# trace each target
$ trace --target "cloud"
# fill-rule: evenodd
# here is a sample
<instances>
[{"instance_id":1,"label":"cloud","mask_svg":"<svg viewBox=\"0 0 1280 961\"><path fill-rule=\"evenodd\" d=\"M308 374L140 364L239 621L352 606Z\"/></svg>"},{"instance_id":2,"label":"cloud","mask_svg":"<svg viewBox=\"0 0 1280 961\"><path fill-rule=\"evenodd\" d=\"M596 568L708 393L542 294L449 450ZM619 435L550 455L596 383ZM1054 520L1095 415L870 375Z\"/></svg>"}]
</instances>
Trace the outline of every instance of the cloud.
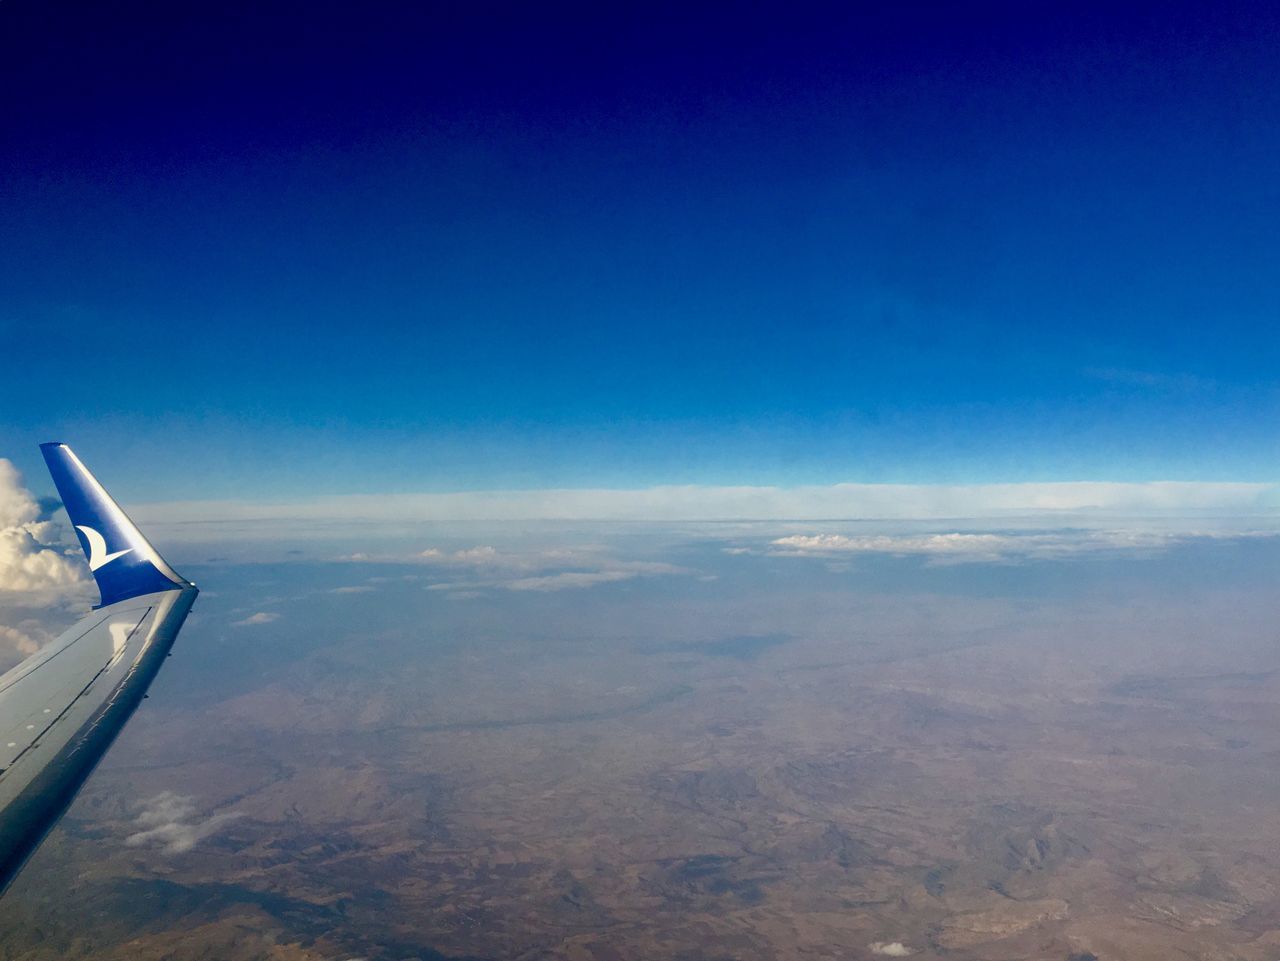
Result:
<instances>
[{"instance_id":1,"label":"cloud","mask_svg":"<svg viewBox=\"0 0 1280 961\"><path fill-rule=\"evenodd\" d=\"M597 584L620 581L638 576L637 572L622 570L607 570L592 572L566 572L552 575L517 579L504 585L508 590L525 591L555 591L567 589L592 587Z\"/></svg>"},{"instance_id":2,"label":"cloud","mask_svg":"<svg viewBox=\"0 0 1280 961\"><path fill-rule=\"evenodd\" d=\"M16 627L0 625L0 644L23 656L33 654L53 637L37 622L33 620L25 620Z\"/></svg>"},{"instance_id":3,"label":"cloud","mask_svg":"<svg viewBox=\"0 0 1280 961\"><path fill-rule=\"evenodd\" d=\"M532 573L558 568L595 566L608 558L601 549L589 547L524 550L500 550L490 545L482 545L449 552L434 547L423 551L413 560L437 567L449 567L493 572Z\"/></svg>"},{"instance_id":4,"label":"cloud","mask_svg":"<svg viewBox=\"0 0 1280 961\"><path fill-rule=\"evenodd\" d=\"M1102 513L1150 516L1179 516L1209 511L1234 514L1280 513L1280 485L1258 483L1159 481L1137 483L1074 481L1068 482L963 485L839 484L826 486L762 487L663 486L628 490L604 489L463 492L459 493L331 496L287 502L213 501L143 505L132 512L136 519L176 539L209 540L225 530L226 536L272 538L285 529L297 533L332 534L332 525L344 522L368 530L402 531L407 524L450 521L589 520L656 520L677 521L977 518L1069 513Z\"/></svg>"},{"instance_id":5,"label":"cloud","mask_svg":"<svg viewBox=\"0 0 1280 961\"><path fill-rule=\"evenodd\" d=\"M1060 559L1117 551L1148 552L1161 550L1197 538L1276 536L1276 532L1239 532L1228 534L1209 532L1176 532L1141 530L1060 530L1054 531L907 534L851 535L828 533L779 537L770 542L768 553L775 556L819 556L828 558L866 553L926 557L930 564L1000 562L1023 559Z\"/></svg>"},{"instance_id":6,"label":"cloud","mask_svg":"<svg viewBox=\"0 0 1280 961\"><path fill-rule=\"evenodd\" d=\"M778 538L772 541L769 553L780 556L839 555L861 553L886 553L899 556L912 555L927 555L931 560L974 561L1000 560L1010 552L1015 541L1015 537L993 534L948 533L919 536L899 535L850 536L838 534L794 535Z\"/></svg>"},{"instance_id":7,"label":"cloud","mask_svg":"<svg viewBox=\"0 0 1280 961\"><path fill-rule=\"evenodd\" d=\"M85 566L63 525L42 518L41 506L23 485L21 476L10 461L0 458L0 594L19 594L27 604L47 604L57 601L81 603L91 594L91 583L85 572Z\"/></svg>"},{"instance_id":8,"label":"cloud","mask_svg":"<svg viewBox=\"0 0 1280 961\"><path fill-rule=\"evenodd\" d=\"M141 829L125 838L125 844L132 847L155 846L164 854L179 854L191 850L199 841L213 833L224 823L240 815L233 813L224 813L200 820L193 798L166 791L143 802L143 809L135 819L135 825Z\"/></svg>"},{"instance_id":9,"label":"cloud","mask_svg":"<svg viewBox=\"0 0 1280 961\"><path fill-rule=\"evenodd\" d=\"M478 596L483 589L504 589L514 591L532 591L549 592L570 589L590 588L599 584L622 581L641 576L646 572L624 569L589 571L565 571L553 574L525 577L501 577L460 581L438 582L427 586L428 591L448 591L450 599L468 599Z\"/></svg>"},{"instance_id":10,"label":"cloud","mask_svg":"<svg viewBox=\"0 0 1280 961\"><path fill-rule=\"evenodd\" d=\"M331 589L327 593L340 594L356 594L374 592L377 588L370 585L361 585L359 586L344 586Z\"/></svg>"},{"instance_id":11,"label":"cloud","mask_svg":"<svg viewBox=\"0 0 1280 961\"><path fill-rule=\"evenodd\" d=\"M493 546L479 546L469 549L459 550L449 557L451 562L479 566L520 566L527 560L519 555L501 555ZM434 556L432 551L425 551L422 556L427 557Z\"/></svg>"},{"instance_id":12,"label":"cloud","mask_svg":"<svg viewBox=\"0 0 1280 961\"><path fill-rule=\"evenodd\" d=\"M47 627L58 625L68 611L87 605L95 593L79 547L65 525L47 517L47 511L24 486L20 474L10 461L0 458L0 670L37 650L55 636Z\"/></svg>"},{"instance_id":13,"label":"cloud","mask_svg":"<svg viewBox=\"0 0 1280 961\"><path fill-rule=\"evenodd\" d=\"M0 458L0 527L21 526L38 520L40 515L39 504L23 484L21 475L10 461Z\"/></svg>"},{"instance_id":14,"label":"cloud","mask_svg":"<svg viewBox=\"0 0 1280 961\"><path fill-rule=\"evenodd\" d=\"M482 589L498 589L546 592L584 588L641 577L692 573L688 569L662 562L616 559L599 548L551 549L531 551L501 551L491 546L480 546L449 552L433 548L422 552L416 559L434 566L468 572L471 576L461 580L453 579L429 585L428 590L453 592L452 596L465 598Z\"/></svg>"},{"instance_id":15,"label":"cloud","mask_svg":"<svg viewBox=\"0 0 1280 961\"><path fill-rule=\"evenodd\" d=\"M277 613L265 612L257 612L241 620L233 622L233 626L252 626L272 623L280 619L281 615Z\"/></svg>"},{"instance_id":16,"label":"cloud","mask_svg":"<svg viewBox=\"0 0 1280 961\"><path fill-rule=\"evenodd\" d=\"M874 942L869 945L869 949L873 954L892 957L904 957L912 954L912 950L908 948L901 942L895 941L893 942Z\"/></svg>"}]
</instances>

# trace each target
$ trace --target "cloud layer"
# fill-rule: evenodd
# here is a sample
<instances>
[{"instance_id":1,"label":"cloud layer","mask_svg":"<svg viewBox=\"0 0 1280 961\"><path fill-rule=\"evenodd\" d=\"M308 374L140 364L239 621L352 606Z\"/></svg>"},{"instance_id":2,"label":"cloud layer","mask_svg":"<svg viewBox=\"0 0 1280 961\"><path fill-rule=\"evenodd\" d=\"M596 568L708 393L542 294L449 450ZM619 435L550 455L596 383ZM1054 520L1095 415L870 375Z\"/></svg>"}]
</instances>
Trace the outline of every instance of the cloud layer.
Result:
<instances>
[{"instance_id":1,"label":"cloud layer","mask_svg":"<svg viewBox=\"0 0 1280 961\"><path fill-rule=\"evenodd\" d=\"M268 536L282 524L301 530L323 523L401 524L434 521L489 520L652 520L659 521L748 520L920 519L991 517L1079 512L1174 516L1208 511L1237 514L1280 513L1280 487L1257 483L1150 482L1146 483L1058 482L972 485L837 484L828 486L756 487L664 486L632 490L547 490L422 494L337 496L276 503L213 501L148 505L133 511L140 523L172 525L172 534L193 539L211 536L219 525L234 527L239 536Z\"/></svg>"},{"instance_id":2,"label":"cloud layer","mask_svg":"<svg viewBox=\"0 0 1280 961\"><path fill-rule=\"evenodd\" d=\"M584 588L641 577L690 573L687 569L664 562L619 559L600 549L588 548L505 551L487 545L448 552L432 547L418 555L416 561L452 573L449 579L428 585L428 590L447 591L460 598L475 596L476 591L488 588L545 592Z\"/></svg>"},{"instance_id":3,"label":"cloud layer","mask_svg":"<svg viewBox=\"0 0 1280 961\"><path fill-rule=\"evenodd\" d=\"M1052 531L852 535L830 533L789 535L771 540L767 552L775 556L839 557L860 554L887 554L897 556L921 556L933 564L996 562L1029 559L1062 559L1122 551L1138 553L1158 551L1197 538L1277 536L1276 532L1179 532L1144 530L1060 530Z\"/></svg>"}]
</instances>

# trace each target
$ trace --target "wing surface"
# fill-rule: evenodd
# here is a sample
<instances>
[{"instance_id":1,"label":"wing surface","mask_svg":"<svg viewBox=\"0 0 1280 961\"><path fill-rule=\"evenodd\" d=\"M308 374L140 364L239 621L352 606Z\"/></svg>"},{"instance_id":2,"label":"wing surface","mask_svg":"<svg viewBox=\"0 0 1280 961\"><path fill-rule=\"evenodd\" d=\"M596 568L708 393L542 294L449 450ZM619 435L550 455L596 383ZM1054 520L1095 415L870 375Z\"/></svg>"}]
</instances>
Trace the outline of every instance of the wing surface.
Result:
<instances>
[{"instance_id":1,"label":"wing surface","mask_svg":"<svg viewBox=\"0 0 1280 961\"><path fill-rule=\"evenodd\" d=\"M101 592L103 603L60 637L0 677L0 892L5 889L63 813L141 700L170 649L198 591L164 561L65 444L41 445Z\"/></svg>"}]
</instances>

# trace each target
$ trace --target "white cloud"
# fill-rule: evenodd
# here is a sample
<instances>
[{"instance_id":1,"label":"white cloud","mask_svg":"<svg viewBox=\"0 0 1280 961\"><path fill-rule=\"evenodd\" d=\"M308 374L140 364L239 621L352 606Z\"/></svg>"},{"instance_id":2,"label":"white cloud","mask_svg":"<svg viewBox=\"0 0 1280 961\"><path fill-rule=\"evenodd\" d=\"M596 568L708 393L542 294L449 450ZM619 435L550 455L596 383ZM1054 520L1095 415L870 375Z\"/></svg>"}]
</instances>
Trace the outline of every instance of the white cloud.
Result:
<instances>
[{"instance_id":1,"label":"white cloud","mask_svg":"<svg viewBox=\"0 0 1280 961\"><path fill-rule=\"evenodd\" d=\"M41 507L23 484L21 476L11 462L0 458L0 670L39 649L54 636L48 627L56 625L69 611L89 604L96 593L78 546L64 524L41 518Z\"/></svg>"},{"instance_id":2,"label":"white cloud","mask_svg":"<svg viewBox=\"0 0 1280 961\"><path fill-rule=\"evenodd\" d=\"M36 652L53 637L40 625L36 621L27 620L20 623L18 627L0 625L0 645L10 648L19 655L26 656Z\"/></svg>"},{"instance_id":3,"label":"white cloud","mask_svg":"<svg viewBox=\"0 0 1280 961\"><path fill-rule=\"evenodd\" d=\"M1011 545L1014 538L996 534L946 533L919 536L903 535L886 535L852 536L837 534L791 535L773 540L771 553L779 555L843 554L850 553L888 553L898 555L921 554L979 560L998 559Z\"/></svg>"},{"instance_id":4,"label":"white cloud","mask_svg":"<svg viewBox=\"0 0 1280 961\"><path fill-rule=\"evenodd\" d=\"M344 586L331 589L327 593L340 594L356 594L374 592L377 588L370 585L361 585L359 586Z\"/></svg>"},{"instance_id":5,"label":"white cloud","mask_svg":"<svg viewBox=\"0 0 1280 961\"><path fill-rule=\"evenodd\" d=\"M597 548L588 547L517 551L501 551L491 546L480 546L449 552L432 547L417 556L417 560L439 567L466 572L473 576L430 584L428 590L453 592L453 596L468 597L479 589L500 589L544 592L583 588L640 577L692 573L686 569L668 563L618 559Z\"/></svg>"},{"instance_id":6,"label":"white cloud","mask_svg":"<svg viewBox=\"0 0 1280 961\"><path fill-rule=\"evenodd\" d=\"M508 590L523 591L542 591L546 592L594 586L598 584L625 580L638 576L638 572L623 570L607 570L591 572L567 572L551 575L522 578L503 584Z\"/></svg>"},{"instance_id":7,"label":"white cloud","mask_svg":"<svg viewBox=\"0 0 1280 961\"><path fill-rule=\"evenodd\" d=\"M142 506L131 512L140 523L163 527L169 537L203 541L218 536L221 527L240 537L276 537L283 526L292 531L332 533L318 525L340 522L397 529L412 523L472 520L707 520L939 519L1082 513L1175 516L1205 512L1276 515L1280 510L1280 488L1275 484L1162 481L1135 483L1080 481L1069 482L957 485L837 484L828 486L760 487L662 486L630 490L601 489L467 492L463 493L334 496L279 503L236 501L185 502Z\"/></svg>"},{"instance_id":8,"label":"white cloud","mask_svg":"<svg viewBox=\"0 0 1280 961\"><path fill-rule=\"evenodd\" d=\"M233 626L252 626L272 623L280 619L281 615L277 613L265 612L257 612L241 620L233 622Z\"/></svg>"},{"instance_id":9,"label":"white cloud","mask_svg":"<svg viewBox=\"0 0 1280 961\"><path fill-rule=\"evenodd\" d=\"M69 546L64 527L51 521L41 521L39 504L23 485L21 476L10 461L0 458L0 594L19 594L27 604L48 604L57 601L81 603L91 594L91 584L77 548Z\"/></svg>"},{"instance_id":10,"label":"white cloud","mask_svg":"<svg viewBox=\"0 0 1280 961\"><path fill-rule=\"evenodd\" d=\"M0 527L10 527L19 526L36 521L40 513L38 504L23 484L21 475L10 461L0 458Z\"/></svg>"},{"instance_id":11,"label":"white cloud","mask_svg":"<svg viewBox=\"0 0 1280 961\"><path fill-rule=\"evenodd\" d=\"M771 540L768 553L775 556L839 557L863 553L876 553L900 556L924 556L932 564L1009 561L1023 559L1062 559L1108 552L1126 551L1140 553L1158 551L1197 538L1277 536L1277 532L1219 532L1132 530L1063 530L1055 531L907 534L851 535L837 534L791 535Z\"/></svg>"},{"instance_id":12,"label":"white cloud","mask_svg":"<svg viewBox=\"0 0 1280 961\"><path fill-rule=\"evenodd\" d=\"M901 942L896 941L892 942L874 942L869 945L869 949L873 954L892 957L904 957L909 955L913 952Z\"/></svg>"},{"instance_id":13,"label":"white cloud","mask_svg":"<svg viewBox=\"0 0 1280 961\"><path fill-rule=\"evenodd\" d=\"M193 798L166 791L143 802L143 809L135 819L135 825L141 829L125 838L126 846L154 846L166 854L179 854L190 850L201 840L210 835L224 823L239 815L232 813L221 814L200 820Z\"/></svg>"},{"instance_id":14,"label":"white cloud","mask_svg":"<svg viewBox=\"0 0 1280 961\"><path fill-rule=\"evenodd\" d=\"M452 551L443 551L438 548L430 548L417 555L416 561L437 567L450 567L494 572L529 573L574 566L596 566L606 557L600 549L590 547L537 549L533 550L499 550L493 546L481 545Z\"/></svg>"}]
</instances>

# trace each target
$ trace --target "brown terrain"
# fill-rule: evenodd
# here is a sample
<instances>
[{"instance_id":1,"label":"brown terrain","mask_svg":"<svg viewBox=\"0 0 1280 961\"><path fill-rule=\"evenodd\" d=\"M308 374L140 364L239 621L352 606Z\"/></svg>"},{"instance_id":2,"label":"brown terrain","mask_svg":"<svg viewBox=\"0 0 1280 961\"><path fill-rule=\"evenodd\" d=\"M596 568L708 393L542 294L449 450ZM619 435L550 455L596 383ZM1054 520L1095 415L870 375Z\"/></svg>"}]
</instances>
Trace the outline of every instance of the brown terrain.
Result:
<instances>
[{"instance_id":1,"label":"brown terrain","mask_svg":"<svg viewBox=\"0 0 1280 961\"><path fill-rule=\"evenodd\" d=\"M939 595L858 596L819 588L775 594L710 586L662 597L583 592L534 598L496 616L480 600L434 601L451 612L457 636L422 657L413 631L317 644L228 694L181 706L182 644L156 692L1 907L2 959L127 959L558 958L573 961L836 958L1272 961L1280 955L1280 670L1265 601L1224 592L1175 604L1101 596L1078 603L961 599ZM156 836L136 836L163 820L165 792L192 799ZM544 611L582 602L569 628L548 635Z\"/></svg>"}]
</instances>

